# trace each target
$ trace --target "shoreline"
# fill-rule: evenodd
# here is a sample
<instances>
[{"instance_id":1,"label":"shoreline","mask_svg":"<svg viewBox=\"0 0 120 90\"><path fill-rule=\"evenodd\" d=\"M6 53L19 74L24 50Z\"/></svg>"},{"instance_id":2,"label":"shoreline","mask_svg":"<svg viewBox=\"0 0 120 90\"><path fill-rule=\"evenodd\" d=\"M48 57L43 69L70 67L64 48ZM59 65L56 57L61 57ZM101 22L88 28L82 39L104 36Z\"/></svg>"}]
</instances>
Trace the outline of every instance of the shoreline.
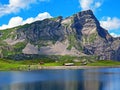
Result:
<instances>
[{"instance_id":1,"label":"shoreline","mask_svg":"<svg viewBox=\"0 0 120 90\"><path fill-rule=\"evenodd\" d=\"M33 67L26 68L16 69L11 69L7 70L3 69L0 69L0 73L2 71L28 71L41 70L74 70L87 69L96 69L109 68L120 68L120 65L116 65L118 66L39 66L35 68Z\"/></svg>"},{"instance_id":2,"label":"shoreline","mask_svg":"<svg viewBox=\"0 0 120 90\"><path fill-rule=\"evenodd\" d=\"M48 69L93 69L106 68L120 68L120 66L41 66L37 68L39 69L38 70L46 69L50 70Z\"/></svg>"}]
</instances>

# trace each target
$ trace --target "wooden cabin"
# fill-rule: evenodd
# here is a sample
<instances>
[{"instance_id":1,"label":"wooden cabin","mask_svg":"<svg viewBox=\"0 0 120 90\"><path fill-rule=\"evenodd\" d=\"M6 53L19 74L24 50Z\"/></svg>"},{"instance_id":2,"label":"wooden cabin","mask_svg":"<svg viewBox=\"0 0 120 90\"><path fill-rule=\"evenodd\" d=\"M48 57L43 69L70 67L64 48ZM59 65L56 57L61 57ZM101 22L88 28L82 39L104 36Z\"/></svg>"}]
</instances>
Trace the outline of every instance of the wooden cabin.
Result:
<instances>
[{"instance_id":1,"label":"wooden cabin","mask_svg":"<svg viewBox=\"0 0 120 90\"><path fill-rule=\"evenodd\" d=\"M62 64L65 66L74 66L74 63L66 63Z\"/></svg>"}]
</instances>

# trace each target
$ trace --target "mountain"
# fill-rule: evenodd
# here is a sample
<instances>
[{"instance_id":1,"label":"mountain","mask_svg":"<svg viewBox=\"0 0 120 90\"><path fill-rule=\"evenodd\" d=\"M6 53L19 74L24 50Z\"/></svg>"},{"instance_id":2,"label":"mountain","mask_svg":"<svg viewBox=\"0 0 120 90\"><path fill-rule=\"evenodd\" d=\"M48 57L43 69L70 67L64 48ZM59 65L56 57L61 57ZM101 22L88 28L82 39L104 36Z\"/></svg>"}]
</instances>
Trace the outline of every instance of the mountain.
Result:
<instances>
[{"instance_id":1,"label":"mountain","mask_svg":"<svg viewBox=\"0 0 120 90\"><path fill-rule=\"evenodd\" d=\"M56 18L45 19L41 21L37 21L30 24L27 24L20 26L4 30L0 30L0 56L1 58L12 57L15 59L21 59L25 56L29 57L29 55L61 55L80 56L95 56L99 57L96 59L105 60L120 60L120 38L113 38L108 32L108 31L101 27L99 22L96 18L91 10L87 10L87 11L78 12L78 13L64 19L60 16Z\"/></svg>"}]
</instances>

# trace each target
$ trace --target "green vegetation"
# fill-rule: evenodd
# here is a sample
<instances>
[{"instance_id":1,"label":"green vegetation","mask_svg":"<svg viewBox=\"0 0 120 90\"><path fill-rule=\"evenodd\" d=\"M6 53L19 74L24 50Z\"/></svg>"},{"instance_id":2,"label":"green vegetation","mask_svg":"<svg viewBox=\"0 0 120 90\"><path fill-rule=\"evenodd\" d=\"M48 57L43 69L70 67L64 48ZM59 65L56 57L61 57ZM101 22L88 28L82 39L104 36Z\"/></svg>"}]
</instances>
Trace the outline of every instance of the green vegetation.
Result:
<instances>
[{"instance_id":1,"label":"green vegetation","mask_svg":"<svg viewBox=\"0 0 120 90\"><path fill-rule=\"evenodd\" d=\"M76 42L76 38L75 35L69 35L68 38L69 42L69 46L66 48L69 50L71 50L73 46L75 46Z\"/></svg>"},{"instance_id":2,"label":"green vegetation","mask_svg":"<svg viewBox=\"0 0 120 90\"><path fill-rule=\"evenodd\" d=\"M93 33L89 35L85 35L82 37L83 41L84 44L93 43L97 37L98 36L97 33Z\"/></svg>"},{"instance_id":3,"label":"green vegetation","mask_svg":"<svg viewBox=\"0 0 120 90\"><path fill-rule=\"evenodd\" d=\"M43 65L41 66L63 66L63 64L56 62L52 62L54 63L46 63Z\"/></svg>"},{"instance_id":4,"label":"green vegetation","mask_svg":"<svg viewBox=\"0 0 120 90\"><path fill-rule=\"evenodd\" d=\"M26 28L30 26L30 24L24 24L26 25L18 26L16 27L3 30L0 30L1 35L0 40L0 41L4 40L8 38L14 39L16 36L16 30L23 28Z\"/></svg>"},{"instance_id":5,"label":"green vegetation","mask_svg":"<svg viewBox=\"0 0 120 90\"><path fill-rule=\"evenodd\" d=\"M22 53L22 51L25 47L27 43L25 42L19 42L13 46L14 50L15 50L16 54Z\"/></svg>"},{"instance_id":6,"label":"green vegetation","mask_svg":"<svg viewBox=\"0 0 120 90\"><path fill-rule=\"evenodd\" d=\"M100 61L95 61L97 62L87 64L87 66L120 66L120 62L116 61L108 60L98 60Z\"/></svg>"},{"instance_id":7,"label":"green vegetation","mask_svg":"<svg viewBox=\"0 0 120 90\"><path fill-rule=\"evenodd\" d=\"M87 35L84 35L82 38L83 44L86 44L88 42L87 37Z\"/></svg>"},{"instance_id":8,"label":"green vegetation","mask_svg":"<svg viewBox=\"0 0 120 90\"><path fill-rule=\"evenodd\" d=\"M78 42L77 42L75 46L76 49L80 51L83 51L83 47L82 43Z\"/></svg>"},{"instance_id":9,"label":"green vegetation","mask_svg":"<svg viewBox=\"0 0 120 90\"><path fill-rule=\"evenodd\" d=\"M19 27L16 27L8 29L4 30L1 30L0 33L3 35L0 37L0 41L3 40L7 39L8 38L12 38L12 39L16 36L15 33L15 32L18 28Z\"/></svg>"},{"instance_id":10,"label":"green vegetation","mask_svg":"<svg viewBox=\"0 0 120 90\"><path fill-rule=\"evenodd\" d=\"M12 46L7 45L7 43L3 42L4 43L0 43L0 46L2 46L1 51L1 52L4 57L8 57L8 56L22 53L22 49L24 49L26 45L26 42L20 42Z\"/></svg>"},{"instance_id":11,"label":"green vegetation","mask_svg":"<svg viewBox=\"0 0 120 90\"><path fill-rule=\"evenodd\" d=\"M12 60L4 59L0 59L0 70L30 70L28 69L33 70L40 68L38 67L51 66L63 66L64 63L74 63L75 66L120 66L120 62L116 61L106 60L96 60L98 61L94 60L98 57L85 56L79 57L67 56L68 55L64 56L41 56L41 58L40 59L26 60Z\"/></svg>"},{"instance_id":12,"label":"green vegetation","mask_svg":"<svg viewBox=\"0 0 120 90\"><path fill-rule=\"evenodd\" d=\"M17 70L20 65L11 60L8 60L0 59L0 70Z\"/></svg>"},{"instance_id":13,"label":"green vegetation","mask_svg":"<svg viewBox=\"0 0 120 90\"><path fill-rule=\"evenodd\" d=\"M62 18L62 16L60 16L53 18L49 18L49 20L51 20L55 21L60 18Z\"/></svg>"},{"instance_id":14,"label":"green vegetation","mask_svg":"<svg viewBox=\"0 0 120 90\"><path fill-rule=\"evenodd\" d=\"M90 43L94 42L97 36L97 34L95 33L91 34L89 37L89 41Z\"/></svg>"},{"instance_id":15,"label":"green vegetation","mask_svg":"<svg viewBox=\"0 0 120 90\"><path fill-rule=\"evenodd\" d=\"M42 48L40 47L51 45L56 43L56 41L54 40L42 40L38 41L36 44L36 42L32 44L36 45L34 46L38 46L38 48ZM38 45L38 43L39 43L39 44Z\"/></svg>"},{"instance_id":16,"label":"green vegetation","mask_svg":"<svg viewBox=\"0 0 120 90\"><path fill-rule=\"evenodd\" d=\"M14 52L10 50L3 49L2 52L3 56L7 56L15 54L14 53Z\"/></svg>"},{"instance_id":17,"label":"green vegetation","mask_svg":"<svg viewBox=\"0 0 120 90\"><path fill-rule=\"evenodd\" d=\"M16 60L4 59L0 59L0 70L28 70L28 67L29 65L33 67L32 70L34 67L45 66L61 66L65 63L75 62L73 60L77 58L78 57L69 56L65 55L67 56L44 56L36 57L36 59L32 59L32 56L28 56L30 57L28 61L27 57L26 60ZM42 62L44 63L40 65L40 62ZM79 65L77 63L74 65ZM31 61L30 59L31 57ZM80 66L80 63L79 64Z\"/></svg>"},{"instance_id":18,"label":"green vegetation","mask_svg":"<svg viewBox=\"0 0 120 90\"><path fill-rule=\"evenodd\" d=\"M18 26L19 29L23 28L27 28L31 25L29 24L24 24L26 25L22 25Z\"/></svg>"},{"instance_id":19,"label":"green vegetation","mask_svg":"<svg viewBox=\"0 0 120 90\"><path fill-rule=\"evenodd\" d=\"M54 21L58 19L58 17L54 17L56 18L50 18L48 19Z\"/></svg>"},{"instance_id":20,"label":"green vegetation","mask_svg":"<svg viewBox=\"0 0 120 90\"><path fill-rule=\"evenodd\" d=\"M4 41L0 41L0 46L6 46L8 44Z\"/></svg>"}]
</instances>

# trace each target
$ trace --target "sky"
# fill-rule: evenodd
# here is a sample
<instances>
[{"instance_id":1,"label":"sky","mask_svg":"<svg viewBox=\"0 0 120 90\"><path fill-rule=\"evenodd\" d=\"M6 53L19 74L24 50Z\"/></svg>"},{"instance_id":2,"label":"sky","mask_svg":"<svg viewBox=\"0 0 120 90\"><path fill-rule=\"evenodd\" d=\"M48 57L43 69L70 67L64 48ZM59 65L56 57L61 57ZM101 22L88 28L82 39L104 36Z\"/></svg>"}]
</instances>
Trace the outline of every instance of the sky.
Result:
<instances>
[{"instance_id":1,"label":"sky","mask_svg":"<svg viewBox=\"0 0 120 90\"><path fill-rule=\"evenodd\" d=\"M42 20L46 18L50 18L59 16L63 16L65 18L74 14L78 12L86 10L91 9L97 18L100 22L101 26L107 30L112 36L116 37L120 36L120 14L119 10L120 6L120 0L117 0L113 2L113 0L0 0L0 30L13 27L20 25L23 25L27 23L31 23L38 20Z\"/></svg>"}]
</instances>

